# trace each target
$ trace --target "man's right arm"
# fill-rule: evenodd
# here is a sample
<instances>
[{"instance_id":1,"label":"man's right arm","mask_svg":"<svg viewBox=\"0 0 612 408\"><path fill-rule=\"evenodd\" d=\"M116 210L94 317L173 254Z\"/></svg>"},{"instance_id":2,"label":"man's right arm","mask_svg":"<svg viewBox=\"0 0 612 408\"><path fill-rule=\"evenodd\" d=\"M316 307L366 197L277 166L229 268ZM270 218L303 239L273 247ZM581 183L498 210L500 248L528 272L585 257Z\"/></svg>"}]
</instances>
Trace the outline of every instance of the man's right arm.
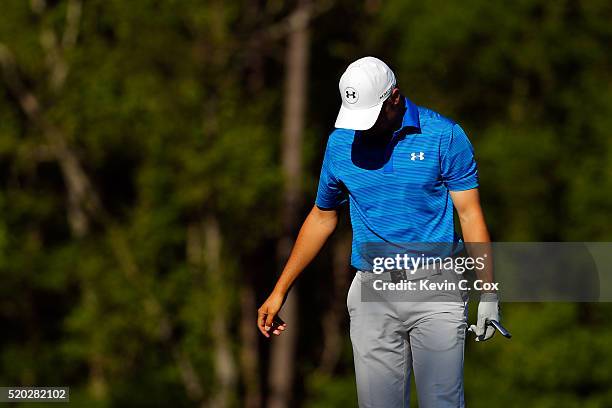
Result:
<instances>
[{"instance_id":1,"label":"man's right arm","mask_svg":"<svg viewBox=\"0 0 612 408\"><path fill-rule=\"evenodd\" d=\"M323 210L315 205L303 223L289 258L282 273L269 297L258 310L258 327L264 336L269 337L268 331L275 316L282 306L286 294L297 277L305 269L318 253L337 226L338 216L337 209ZM278 335L285 328L284 324L280 329L273 333Z\"/></svg>"}]
</instances>

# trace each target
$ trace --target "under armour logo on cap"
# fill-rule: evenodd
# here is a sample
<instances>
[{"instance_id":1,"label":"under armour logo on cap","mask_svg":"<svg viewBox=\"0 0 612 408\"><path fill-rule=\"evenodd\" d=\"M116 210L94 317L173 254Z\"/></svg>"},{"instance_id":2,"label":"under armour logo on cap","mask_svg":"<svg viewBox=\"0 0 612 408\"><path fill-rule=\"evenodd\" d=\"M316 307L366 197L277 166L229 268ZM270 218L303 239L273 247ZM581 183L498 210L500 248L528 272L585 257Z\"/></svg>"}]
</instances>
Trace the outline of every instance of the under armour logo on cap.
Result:
<instances>
[{"instance_id":1,"label":"under armour logo on cap","mask_svg":"<svg viewBox=\"0 0 612 408\"><path fill-rule=\"evenodd\" d=\"M358 94L357 90L351 87L349 87L345 89L345 96L348 103L353 104L357 102L359 97Z\"/></svg>"}]
</instances>

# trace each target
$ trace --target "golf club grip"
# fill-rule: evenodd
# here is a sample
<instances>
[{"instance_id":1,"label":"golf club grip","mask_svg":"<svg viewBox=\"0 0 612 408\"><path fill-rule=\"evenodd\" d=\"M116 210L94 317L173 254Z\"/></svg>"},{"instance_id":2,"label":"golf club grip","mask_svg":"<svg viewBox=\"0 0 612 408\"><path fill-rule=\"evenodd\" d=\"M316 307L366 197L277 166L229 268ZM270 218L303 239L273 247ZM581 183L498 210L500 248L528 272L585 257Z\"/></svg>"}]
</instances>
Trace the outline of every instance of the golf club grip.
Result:
<instances>
[{"instance_id":1,"label":"golf club grip","mask_svg":"<svg viewBox=\"0 0 612 408\"><path fill-rule=\"evenodd\" d=\"M496 320L490 320L489 319L488 324L492 326L502 335L507 338L511 338L512 337L511 333L509 333L507 329L506 329Z\"/></svg>"}]
</instances>

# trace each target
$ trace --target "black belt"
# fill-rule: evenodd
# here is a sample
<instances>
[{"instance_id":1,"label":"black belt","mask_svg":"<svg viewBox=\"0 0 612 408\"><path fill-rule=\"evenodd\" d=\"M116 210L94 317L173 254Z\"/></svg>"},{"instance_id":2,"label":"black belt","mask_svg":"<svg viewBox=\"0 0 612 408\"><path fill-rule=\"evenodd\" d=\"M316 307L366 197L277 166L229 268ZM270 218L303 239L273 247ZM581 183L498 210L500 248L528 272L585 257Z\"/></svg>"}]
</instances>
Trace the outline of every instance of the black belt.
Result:
<instances>
[{"instance_id":1,"label":"black belt","mask_svg":"<svg viewBox=\"0 0 612 408\"><path fill-rule=\"evenodd\" d=\"M376 273L372 271L360 271L366 273L370 273L373 275L380 277L384 277L388 275L392 283L398 283L408 280L408 274L411 272L406 270L402 269L400 270L386 270L381 273Z\"/></svg>"},{"instance_id":2,"label":"black belt","mask_svg":"<svg viewBox=\"0 0 612 408\"><path fill-rule=\"evenodd\" d=\"M430 276L439 274L442 272L437 269L430 270L424 269L411 270L405 269L401 269L397 270L386 270L382 273L378 274L372 271L360 271L366 273L370 273L374 276L385 278L387 274L392 283L398 283L404 281L418 280L426 278Z\"/></svg>"}]
</instances>

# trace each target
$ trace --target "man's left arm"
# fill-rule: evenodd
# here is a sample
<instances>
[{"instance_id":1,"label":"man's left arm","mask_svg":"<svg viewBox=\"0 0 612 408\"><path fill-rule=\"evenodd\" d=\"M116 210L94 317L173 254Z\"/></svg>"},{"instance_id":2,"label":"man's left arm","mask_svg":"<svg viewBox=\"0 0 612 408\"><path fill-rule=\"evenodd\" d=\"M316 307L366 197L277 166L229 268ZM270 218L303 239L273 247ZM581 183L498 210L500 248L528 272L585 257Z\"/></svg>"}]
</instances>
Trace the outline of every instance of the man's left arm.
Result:
<instances>
[{"instance_id":1,"label":"man's left arm","mask_svg":"<svg viewBox=\"0 0 612 408\"><path fill-rule=\"evenodd\" d=\"M469 254L474 259L480 258L483 262L483 268L476 268L476 277L484 283L494 283L493 260L491 251L490 238L480 203L478 188L461 191L450 191L451 197L458 214L465 244ZM477 334L476 341L483 341L489 339L494 333L494 328L485 326L487 320L499 320L499 309L497 292L491 290L482 292L478 310L477 324L471 327Z\"/></svg>"},{"instance_id":2,"label":"man's left arm","mask_svg":"<svg viewBox=\"0 0 612 408\"><path fill-rule=\"evenodd\" d=\"M461 191L449 191L459 217L463 238L467 248L468 252L472 258L483 257L485 267L477 270L477 277L484 282L493 283L493 267L490 246L490 238L480 203L479 192L477 188Z\"/></svg>"}]
</instances>

